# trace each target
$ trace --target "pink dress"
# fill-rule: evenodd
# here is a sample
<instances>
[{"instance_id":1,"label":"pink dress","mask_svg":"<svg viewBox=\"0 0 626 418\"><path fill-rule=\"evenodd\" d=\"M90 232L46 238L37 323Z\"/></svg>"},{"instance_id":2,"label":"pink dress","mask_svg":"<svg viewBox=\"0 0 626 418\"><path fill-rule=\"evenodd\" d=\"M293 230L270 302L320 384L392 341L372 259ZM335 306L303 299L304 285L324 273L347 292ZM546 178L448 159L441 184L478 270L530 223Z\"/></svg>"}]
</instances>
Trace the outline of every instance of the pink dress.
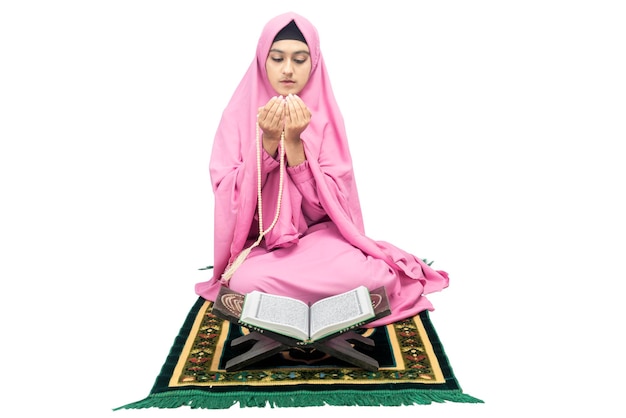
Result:
<instances>
[{"instance_id":1,"label":"pink dress","mask_svg":"<svg viewBox=\"0 0 626 418\"><path fill-rule=\"evenodd\" d=\"M448 275L443 271L433 269L417 257L386 242L373 240L365 235L357 189L342 115L335 100L319 45L318 33L308 20L294 13L286 13L271 20L264 28L258 43L256 56L223 113L214 141L210 165L210 171L215 198L214 225L214 271L210 280L196 284L196 294L213 301L220 286L226 285L242 293L256 290L293 297L310 302L363 285L371 289L384 285L389 298L392 314L369 325L376 326L406 318L433 307L425 295L448 287ZM258 147L256 141L256 113L275 93L267 80L265 61L274 36L293 19L305 37L311 53L312 67L309 81L299 95L312 113L311 123L301 135L307 161L295 167L287 167L283 173L282 199L276 224L251 251L229 280L223 280L222 274L242 250L249 247L259 235L257 203L258 191L257 153L261 152L262 221L266 228L276 215L280 175L279 163Z\"/></svg>"}]
</instances>

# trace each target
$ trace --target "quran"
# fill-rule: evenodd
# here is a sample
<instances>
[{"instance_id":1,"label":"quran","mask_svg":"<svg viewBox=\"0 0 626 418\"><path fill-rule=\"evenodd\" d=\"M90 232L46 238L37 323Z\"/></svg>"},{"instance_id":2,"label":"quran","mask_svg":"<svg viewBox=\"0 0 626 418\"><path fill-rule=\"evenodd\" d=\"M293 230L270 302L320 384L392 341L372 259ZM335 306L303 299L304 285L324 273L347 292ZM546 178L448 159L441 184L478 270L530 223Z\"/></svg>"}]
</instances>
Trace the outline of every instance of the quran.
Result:
<instances>
[{"instance_id":1,"label":"quran","mask_svg":"<svg viewBox=\"0 0 626 418\"><path fill-rule=\"evenodd\" d=\"M242 324L255 328L270 331L305 342L314 342L337 333L360 326L375 317L369 290L363 285L349 291L322 299L310 305L293 298L265 293L258 291L253 291L245 295L241 315L239 319Z\"/></svg>"},{"instance_id":2,"label":"quran","mask_svg":"<svg viewBox=\"0 0 626 418\"><path fill-rule=\"evenodd\" d=\"M259 304L248 294L241 294L223 285L216 298L212 313L221 318L241 325L259 334L263 334L290 346L308 344L319 346L327 340L339 335L344 334L361 326L390 314L390 308L384 286L370 290L362 286L341 294L328 297L317 302L317 308L323 314L313 314L314 321L325 322L323 329L315 333L313 340L308 325L311 307L307 304L291 298L264 293L266 299L273 297L277 316L274 320L251 319L256 325L251 324L249 315L243 313L245 302L248 298L248 309ZM297 318L303 325L295 326L286 326L279 323L282 314L282 322L286 322L284 318ZM300 308L300 314L289 310L292 303ZM368 313L370 306L373 308L374 316ZM356 314L350 313L349 309L356 309Z\"/></svg>"}]
</instances>

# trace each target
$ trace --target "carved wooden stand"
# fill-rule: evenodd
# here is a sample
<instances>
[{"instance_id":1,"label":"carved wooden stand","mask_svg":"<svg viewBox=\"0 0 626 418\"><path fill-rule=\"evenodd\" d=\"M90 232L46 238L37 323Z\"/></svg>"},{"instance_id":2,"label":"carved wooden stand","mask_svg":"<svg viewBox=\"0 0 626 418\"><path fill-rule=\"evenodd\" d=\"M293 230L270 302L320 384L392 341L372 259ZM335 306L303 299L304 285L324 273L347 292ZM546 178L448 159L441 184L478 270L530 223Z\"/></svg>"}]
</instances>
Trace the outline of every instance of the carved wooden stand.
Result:
<instances>
[{"instance_id":1,"label":"carved wooden stand","mask_svg":"<svg viewBox=\"0 0 626 418\"><path fill-rule=\"evenodd\" d=\"M378 370L379 366L378 362L373 358L355 349L355 347L364 348L374 348L374 341L353 331L350 331L327 340L323 342L307 344L305 347L313 347L325 353L361 368L372 371ZM226 370L230 371L243 369L247 366L269 357L282 351L295 347L303 347L303 345L293 344L289 344L277 340L275 336L270 337L255 331L233 340L231 344L233 348L252 343L252 347L246 352L235 357L226 363Z\"/></svg>"},{"instance_id":2,"label":"carved wooden stand","mask_svg":"<svg viewBox=\"0 0 626 418\"><path fill-rule=\"evenodd\" d=\"M227 371L241 370L250 365L283 351L296 347L313 347L329 355L369 371L377 371L379 367L377 360L356 349L367 350L373 350L375 344L372 340L353 331L338 334L323 340L310 343L306 343L278 334L268 331L259 329L237 338L230 343L232 348L243 348L247 345L252 345L247 351L233 358L226 363L225 367ZM212 314L238 324L244 296L223 286L217 296L213 307ZM383 287L370 292L376 315L371 321L390 314L389 304Z\"/></svg>"}]
</instances>

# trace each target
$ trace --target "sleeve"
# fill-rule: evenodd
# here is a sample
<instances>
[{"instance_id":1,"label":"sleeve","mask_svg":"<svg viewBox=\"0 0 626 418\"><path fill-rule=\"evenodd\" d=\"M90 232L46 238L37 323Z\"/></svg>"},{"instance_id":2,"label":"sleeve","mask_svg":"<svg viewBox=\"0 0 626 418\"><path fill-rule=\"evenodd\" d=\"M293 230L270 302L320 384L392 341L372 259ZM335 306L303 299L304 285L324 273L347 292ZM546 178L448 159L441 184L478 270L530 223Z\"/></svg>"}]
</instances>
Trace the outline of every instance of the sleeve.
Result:
<instances>
[{"instance_id":1,"label":"sleeve","mask_svg":"<svg viewBox=\"0 0 626 418\"><path fill-rule=\"evenodd\" d=\"M265 181L268 174L277 169L280 165L279 161L274 158L263 149L262 154L261 170L265 177L264 180Z\"/></svg>"},{"instance_id":2,"label":"sleeve","mask_svg":"<svg viewBox=\"0 0 626 418\"><path fill-rule=\"evenodd\" d=\"M254 141L247 141L235 140L245 135L240 130L240 126L225 111L214 140L209 167L214 195L214 276L220 277L232 256L237 254L243 249L254 221L254 214L256 210L257 182L257 166L256 149Z\"/></svg>"},{"instance_id":3,"label":"sleeve","mask_svg":"<svg viewBox=\"0 0 626 418\"><path fill-rule=\"evenodd\" d=\"M287 168L287 172L302 197L302 211L309 225L316 223L327 216L326 212L323 208L318 197L317 186L309 165L306 159L303 163L296 166Z\"/></svg>"}]
</instances>

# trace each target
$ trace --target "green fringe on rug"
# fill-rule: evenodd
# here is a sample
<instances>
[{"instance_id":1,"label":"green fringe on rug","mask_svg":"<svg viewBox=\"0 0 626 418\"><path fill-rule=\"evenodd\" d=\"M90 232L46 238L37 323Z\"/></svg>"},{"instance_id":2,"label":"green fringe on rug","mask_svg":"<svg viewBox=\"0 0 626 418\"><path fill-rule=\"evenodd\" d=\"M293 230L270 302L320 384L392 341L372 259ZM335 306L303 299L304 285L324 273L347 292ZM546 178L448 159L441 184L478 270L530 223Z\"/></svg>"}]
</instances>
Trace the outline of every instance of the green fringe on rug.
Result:
<instances>
[{"instance_id":1,"label":"green fringe on rug","mask_svg":"<svg viewBox=\"0 0 626 418\"><path fill-rule=\"evenodd\" d=\"M334 406L404 406L451 402L464 403L484 403L484 401L458 391L427 390L421 391L410 390L378 391L369 392L343 390L319 391L312 392L306 391L300 391L285 393L239 392L236 401L231 394L209 393L199 390L187 390L183 391L171 391L152 394L145 399L116 408L113 410L128 409L159 408L175 408L187 406L193 409L227 409L238 404L241 408L250 407L308 407L329 405Z\"/></svg>"}]
</instances>

